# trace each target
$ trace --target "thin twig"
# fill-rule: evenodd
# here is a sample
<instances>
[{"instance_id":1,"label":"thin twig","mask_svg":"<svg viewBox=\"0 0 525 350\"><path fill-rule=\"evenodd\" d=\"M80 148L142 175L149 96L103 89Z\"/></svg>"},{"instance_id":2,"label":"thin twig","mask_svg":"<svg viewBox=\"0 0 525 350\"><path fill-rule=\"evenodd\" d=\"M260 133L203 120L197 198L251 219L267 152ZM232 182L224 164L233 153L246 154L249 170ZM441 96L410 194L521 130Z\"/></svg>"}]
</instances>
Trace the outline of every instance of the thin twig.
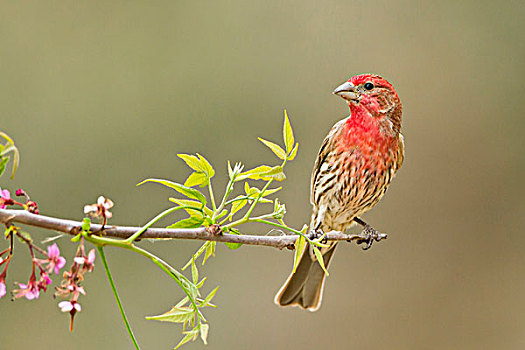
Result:
<instances>
[{"instance_id":1,"label":"thin twig","mask_svg":"<svg viewBox=\"0 0 525 350\"><path fill-rule=\"evenodd\" d=\"M98 251L102 261L113 293L117 302L118 307L124 322L129 335L132 342L136 350L140 350L140 348L132 330L126 315L119 296L106 259L103 247L97 246Z\"/></svg>"},{"instance_id":2,"label":"thin twig","mask_svg":"<svg viewBox=\"0 0 525 350\"><path fill-rule=\"evenodd\" d=\"M141 234L140 239L185 239L211 241L235 243L273 247L280 249L286 248L293 249L298 235L267 236L253 235L238 235L223 233L217 233L217 228L209 228L202 227L198 228L181 229L149 228ZM33 214L23 210L0 209L0 223L6 224L11 223L18 223L60 232L72 235L80 234L81 222ZM105 225L102 235L106 236L125 239L131 236L142 228L141 227ZM336 231L327 232L325 238L329 241L359 241L366 237L362 234L349 235ZM91 230L96 231L101 230L101 225L95 224L91 224ZM383 234L378 240L386 238L386 234Z\"/></svg>"}]
</instances>

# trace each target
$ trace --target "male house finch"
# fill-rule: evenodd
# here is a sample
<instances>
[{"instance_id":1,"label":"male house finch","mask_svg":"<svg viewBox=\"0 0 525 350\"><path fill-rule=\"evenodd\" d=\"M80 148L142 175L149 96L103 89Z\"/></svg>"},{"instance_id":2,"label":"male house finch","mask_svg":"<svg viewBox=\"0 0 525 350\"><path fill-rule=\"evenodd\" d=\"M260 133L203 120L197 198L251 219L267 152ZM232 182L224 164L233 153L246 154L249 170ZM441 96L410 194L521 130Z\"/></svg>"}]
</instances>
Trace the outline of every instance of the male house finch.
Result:
<instances>
[{"instance_id":1,"label":"male house finch","mask_svg":"<svg viewBox=\"0 0 525 350\"><path fill-rule=\"evenodd\" d=\"M369 233L368 248L372 241L370 233L378 233L358 217L375 205L385 193L394 175L403 163L404 144L401 129L402 104L392 85L381 76L370 74L356 75L332 92L346 100L350 109L350 115L335 124L323 142L314 166L311 182L311 200L313 211L310 227L316 231L328 232L334 230L343 232L355 222L365 226L365 232ZM320 306L325 278L325 273L317 261L311 247L305 249L298 263L296 272L291 274L275 297L275 303L281 306L295 305L311 311L317 310ZM326 268L334 253L337 242L331 242L328 247L321 250Z\"/></svg>"}]
</instances>

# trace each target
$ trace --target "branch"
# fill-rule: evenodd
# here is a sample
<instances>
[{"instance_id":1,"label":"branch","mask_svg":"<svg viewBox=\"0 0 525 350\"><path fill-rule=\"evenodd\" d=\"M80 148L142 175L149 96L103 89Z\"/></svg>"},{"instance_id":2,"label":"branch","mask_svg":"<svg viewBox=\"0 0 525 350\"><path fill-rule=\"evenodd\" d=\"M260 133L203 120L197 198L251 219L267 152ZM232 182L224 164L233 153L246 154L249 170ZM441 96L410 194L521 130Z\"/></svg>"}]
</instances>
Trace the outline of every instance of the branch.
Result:
<instances>
[{"instance_id":1,"label":"branch","mask_svg":"<svg viewBox=\"0 0 525 350\"><path fill-rule=\"evenodd\" d=\"M290 249L294 249L294 244L299 236L295 235L270 236L250 235L236 235L224 233L217 234L216 230L204 227L198 228L179 229L149 228L140 236L140 239L187 239L222 242L239 243L246 245L256 245L272 247L280 249L286 248ZM56 231L72 235L80 234L81 222L33 214L23 210L0 209L0 223L9 224L14 222ZM123 226L111 226L105 225L103 232L105 236L126 239L142 228L141 227ZM350 235L335 231L327 232L325 238L329 241L359 241L367 238L363 233L355 235ZM100 230L102 225L92 223L91 227L94 232ZM386 239L386 234L382 234L376 240Z\"/></svg>"}]
</instances>

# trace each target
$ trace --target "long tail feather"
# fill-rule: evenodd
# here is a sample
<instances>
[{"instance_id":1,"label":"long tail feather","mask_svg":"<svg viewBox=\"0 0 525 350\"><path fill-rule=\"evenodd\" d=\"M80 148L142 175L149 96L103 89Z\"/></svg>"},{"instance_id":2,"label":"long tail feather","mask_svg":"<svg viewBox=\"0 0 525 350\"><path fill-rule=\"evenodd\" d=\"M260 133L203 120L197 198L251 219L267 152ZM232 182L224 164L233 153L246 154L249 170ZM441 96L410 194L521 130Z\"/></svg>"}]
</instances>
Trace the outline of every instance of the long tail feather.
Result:
<instances>
[{"instance_id":1,"label":"long tail feather","mask_svg":"<svg viewBox=\"0 0 525 350\"><path fill-rule=\"evenodd\" d=\"M290 275L275 297L275 303L280 306L297 306L312 311L316 311L320 306L322 299L323 290L325 279L325 272L313 258L309 248L304 250L297 267L296 272ZM336 243L323 254L324 265L327 269L335 249Z\"/></svg>"}]
</instances>

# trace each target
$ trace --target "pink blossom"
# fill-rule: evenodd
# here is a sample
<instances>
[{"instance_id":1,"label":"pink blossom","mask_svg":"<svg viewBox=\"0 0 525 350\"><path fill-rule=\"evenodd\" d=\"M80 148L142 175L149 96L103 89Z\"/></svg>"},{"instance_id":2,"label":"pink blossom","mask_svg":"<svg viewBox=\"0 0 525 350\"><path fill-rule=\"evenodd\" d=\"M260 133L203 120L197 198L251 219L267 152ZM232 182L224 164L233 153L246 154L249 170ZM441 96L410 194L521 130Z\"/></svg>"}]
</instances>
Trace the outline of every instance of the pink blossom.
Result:
<instances>
[{"instance_id":1,"label":"pink blossom","mask_svg":"<svg viewBox=\"0 0 525 350\"><path fill-rule=\"evenodd\" d=\"M80 312L81 310L81 306L78 302L74 301L63 301L58 304L58 306L62 312L71 312L74 308L76 311L74 312Z\"/></svg>"},{"instance_id":2,"label":"pink blossom","mask_svg":"<svg viewBox=\"0 0 525 350\"><path fill-rule=\"evenodd\" d=\"M58 247L56 243L52 245L47 247L48 255L48 259L43 261L48 264L47 266L47 270L50 274L54 271L58 276L60 270L64 267L66 263L66 259L64 257L60 256L60 252Z\"/></svg>"},{"instance_id":3,"label":"pink blossom","mask_svg":"<svg viewBox=\"0 0 525 350\"><path fill-rule=\"evenodd\" d=\"M89 272L93 271L94 267L94 263L96 255L94 249L91 249L87 257L85 256L78 256L74 258L74 262L80 265L84 265L82 266L88 270Z\"/></svg>"},{"instance_id":4,"label":"pink blossom","mask_svg":"<svg viewBox=\"0 0 525 350\"><path fill-rule=\"evenodd\" d=\"M108 210L111 209L114 205L114 203L109 199L104 198L106 197L100 196L99 196L96 204L88 205L87 204L84 208L84 213L91 216L96 217L100 216L108 218L108 219L112 217L112 213Z\"/></svg>"},{"instance_id":5,"label":"pink blossom","mask_svg":"<svg viewBox=\"0 0 525 350\"><path fill-rule=\"evenodd\" d=\"M72 333L73 329L73 325L74 319L76 313L81 311L81 307L79 303L77 302L75 297L70 301L63 301L58 304L58 305L62 312L67 313L69 313L71 317L70 326L70 330Z\"/></svg>"},{"instance_id":6,"label":"pink blossom","mask_svg":"<svg viewBox=\"0 0 525 350\"><path fill-rule=\"evenodd\" d=\"M26 299L30 300L37 299L39 296L39 289L36 282L34 278L31 278L28 284L24 284L20 283L19 284L20 289L17 289L13 291L14 293L14 297L17 298L26 297Z\"/></svg>"},{"instance_id":7,"label":"pink blossom","mask_svg":"<svg viewBox=\"0 0 525 350\"><path fill-rule=\"evenodd\" d=\"M0 187L0 209L4 209L7 207L5 206L11 204L12 200L10 196L10 192L6 189L2 190Z\"/></svg>"}]
</instances>

